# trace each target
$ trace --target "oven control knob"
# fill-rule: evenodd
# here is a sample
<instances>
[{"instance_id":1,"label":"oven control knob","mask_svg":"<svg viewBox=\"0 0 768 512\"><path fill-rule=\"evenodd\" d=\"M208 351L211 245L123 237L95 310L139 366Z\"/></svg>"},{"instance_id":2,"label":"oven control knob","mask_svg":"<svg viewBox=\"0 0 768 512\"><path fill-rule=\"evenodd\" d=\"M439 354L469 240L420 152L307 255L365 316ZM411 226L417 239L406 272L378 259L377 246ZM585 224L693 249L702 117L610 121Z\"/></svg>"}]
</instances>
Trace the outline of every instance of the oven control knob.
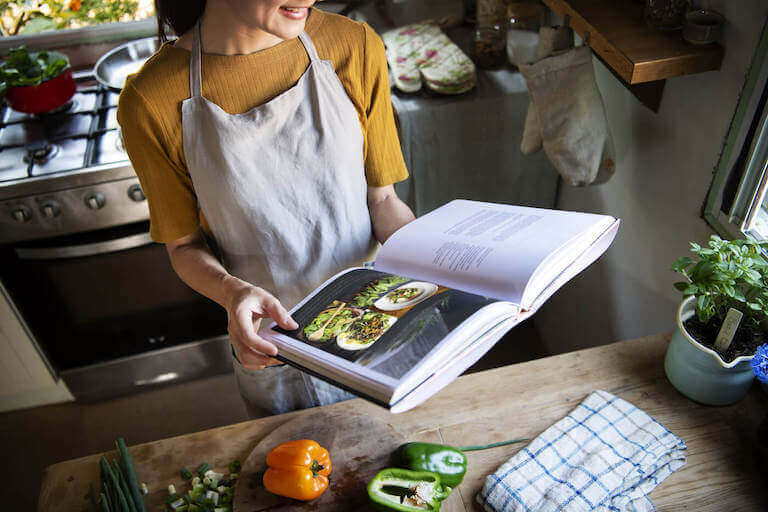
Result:
<instances>
[{"instance_id":1,"label":"oven control knob","mask_svg":"<svg viewBox=\"0 0 768 512\"><path fill-rule=\"evenodd\" d=\"M40 208L42 213L44 217L49 218L54 218L59 216L61 212L60 206L57 202L53 201L49 201L42 204Z\"/></svg>"},{"instance_id":2,"label":"oven control knob","mask_svg":"<svg viewBox=\"0 0 768 512\"><path fill-rule=\"evenodd\" d=\"M12 218L19 223L23 223L29 221L32 217L32 210L24 205L19 205L11 211Z\"/></svg>"},{"instance_id":3,"label":"oven control knob","mask_svg":"<svg viewBox=\"0 0 768 512\"><path fill-rule=\"evenodd\" d=\"M97 210L103 208L106 203L106 199L104 195L98 192L96 193L91 193L85 197L85 203L87 207L93 210Z\"/></svg>"},{"instance_id":4,"label":"oven control knob","mask_svg":"<svg viewBox=\"0 0 768 512\"><path fill-rule=\"evenodd\" d=\"M146 197L141 188L139 184L134 184L129 187L128 191L128 195L132 200L136 202L140 202L146 200Z\"/></svg>"}]
</instances>

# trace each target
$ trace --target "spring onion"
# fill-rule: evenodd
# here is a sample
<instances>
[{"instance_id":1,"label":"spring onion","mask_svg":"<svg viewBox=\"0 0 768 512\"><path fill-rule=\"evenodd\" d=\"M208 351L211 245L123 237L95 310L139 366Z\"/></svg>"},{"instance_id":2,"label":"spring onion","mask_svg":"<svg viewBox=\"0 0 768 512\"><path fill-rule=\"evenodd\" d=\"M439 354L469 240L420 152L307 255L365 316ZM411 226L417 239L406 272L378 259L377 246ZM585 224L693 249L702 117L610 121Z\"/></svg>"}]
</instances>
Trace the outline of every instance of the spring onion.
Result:
<instances>
[{"instance_id":1,"label":"spring onion","mask_svg":"<svg viewBox=\"0 0 768 512\"><path fill-rule=\"evenodd\" d=\"M85 497L88 502L88 512L147 512L140 494L148 494L148 489L146 483L142 483L140 488L137 482L132 460L123 439L119 438L116 442L118 457L109 462L103 455L99 461L101 488L97 493L93 484L89 484L89 490ZM175 512L184 512L183 509Z\"/></svg>"},{"instance_id":2,"label":"spring onion","mask_svg":"<svg viewBox=\"0 0 768 512\"><path fill-rule=\"evenodd\" d=\"M186 480L192 479L193 478L193 474L191 472L187 467L183 467L181 470L181 477L185 479Z\"/></svg>"},{"instance_id":3,"label":"spring onion","mask_svg":"<svg viewBox=\"0 0 768 512\"><path fill-rule=\"evenodd\" d=\"M210 464L206 462L199 467L197 471L198 475L202 478L206 475L203 474L210 468Z\"/></svg>"},{"instance_id":4,"label":"spring onion","mask_svg":"<svg viewBox=\"0 0 768 512\"><path fill-rule=\"evenodd\" d=\"M192 476L192 472L185 467L180 471L181 477L190 482L191 488L181 495L177 494L179 491L173 483L168 486L169 495L165 502L165 512L232 512L232 504L234 497L234 486L237 480L237 473L232 472L228 475L213 470L209 463L205 462L200 465L196 472L198 476ZM229 466L229 470L241 467L238 461L233 461ZM189 472L189 476L185 474L185 468Z\"/></svg>"},{"instance_id":5,"label":"spring onion","mask_svg":"<svg viewBox=\"0 0 768 512\"><path fill-rule=\"evenodd\" d=\"M132 498L134 502L137 512L146 512L146 508L142 499L138 488L138 484L131 456L127 449L127 448L124 438L118 438L116 442L117 449L120 456L120 463L125 474L126 479L132 494Z\"/></svg>"},{"instance_id":6,"label":"spring onion","mask_svg":"<svg viewBox=\"0 0 768 512\"><path fill-rule=\"evenodd\" d=\"M117 461L113 459L112 463L113 471L117 479L120 488L123 495L125 496L129 512L138 512L133 501L131 497L131 493L124 475Z\"/></svg>"}]
</instances>

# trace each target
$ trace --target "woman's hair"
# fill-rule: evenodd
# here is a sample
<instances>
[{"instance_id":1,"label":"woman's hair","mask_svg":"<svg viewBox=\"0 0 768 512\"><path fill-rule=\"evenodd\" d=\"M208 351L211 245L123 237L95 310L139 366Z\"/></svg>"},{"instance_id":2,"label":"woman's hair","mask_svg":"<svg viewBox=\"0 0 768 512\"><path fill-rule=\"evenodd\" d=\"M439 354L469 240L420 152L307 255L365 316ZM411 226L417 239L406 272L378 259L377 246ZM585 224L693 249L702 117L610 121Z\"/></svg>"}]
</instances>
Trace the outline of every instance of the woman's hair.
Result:
<instances>
[{"instance_id":1,"label":"woman's hair","mask_svg":"<svg viewBox=\"0 0 768 512\"><path fill-rule=\"evenodd\" d=\"M167 41L166 29L170 28L176 35L180 36L195 25L195 24L202 15L206 4L206 0L155 0L155 8L158 25L158 34L162 42Z\"/></svg>"}]
</instances>

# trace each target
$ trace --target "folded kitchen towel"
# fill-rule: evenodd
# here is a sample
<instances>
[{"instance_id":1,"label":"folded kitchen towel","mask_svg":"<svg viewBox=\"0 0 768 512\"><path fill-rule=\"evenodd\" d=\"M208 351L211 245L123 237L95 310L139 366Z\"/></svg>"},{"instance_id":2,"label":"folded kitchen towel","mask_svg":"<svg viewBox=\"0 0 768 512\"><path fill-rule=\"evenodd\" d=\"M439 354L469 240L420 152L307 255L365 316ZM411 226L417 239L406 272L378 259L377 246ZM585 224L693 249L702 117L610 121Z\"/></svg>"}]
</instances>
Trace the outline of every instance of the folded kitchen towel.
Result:
<instances>
[{"instance_id":1,"label":"folded kitchen towel","mask_svg":"<svg viewBox=\"0 0 768 512\"><path fill-rule=\"evenodd\" d=\"M656 510L647 495L668 476L685 464L685 443L646 413L627 402L599 389L590 395L568 415L544 431L535 440L487 477L477 500L488 512L535 511L651 511Z\"/></svg>"}]
</instances>

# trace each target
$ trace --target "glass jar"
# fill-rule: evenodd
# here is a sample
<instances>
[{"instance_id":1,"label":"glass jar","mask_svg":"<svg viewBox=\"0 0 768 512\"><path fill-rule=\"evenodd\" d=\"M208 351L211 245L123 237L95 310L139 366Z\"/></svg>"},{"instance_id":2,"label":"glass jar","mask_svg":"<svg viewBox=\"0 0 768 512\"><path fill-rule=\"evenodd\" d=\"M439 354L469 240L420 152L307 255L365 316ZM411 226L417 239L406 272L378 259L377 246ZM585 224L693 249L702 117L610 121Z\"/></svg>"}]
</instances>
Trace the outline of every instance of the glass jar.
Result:
<instances>
[{"instance_id":1,"label":"glass jar","mask_svg":"<svg viewBox=\"0 0 768 512\"><path fill-rule=\"evenodd\" d=\"M537 2L530 1L518 2L508 3L506 12L507 16L508 29L512 29L532 31L538 32L544 21L545 10L543 6Z\"/></svg>"},{"instance_id":2,"label":"glass jar","mask_svg":"<svg viewBox=\"0 0 768 512\"><path fill-rule=\"evenodd\" d=\"M513 2L508 4L507 11L508 23L506 41L506 51L510 64L517 66L535 61L539 37L538 32L544 21L545 12L543 6L537 2Z\"/></svg>"},{"instance_id":3,"label":"glass jar","mask_svg":"<svg viewBox=\"0 0 768 512\"><path fill-rule=\"evenodd\" d=\"M501 25L497 24L483 27L478 27L475 32L474 45L474 61L477 67L484 69L492 69L500 67L504 64L506 59L505 50L505 36L506 34Z\"/></svg>"},{"instance_id":4,"label":"glass jar","mask_svg":"<svg viewBox=\"0 0 768 512\"><path fill-rule=\"evenodd\" d=\"M644 17L647 25L654 29L663 30L676 30L681 28L685 13L689 10L690 4L690 0L645 0Z\"/></svg>"},{"instance_id":5,"label":"glass jar","mask_svg":"<svg viewBox=\"0 0 768 512\"><path fill-rule=\"evenodd\" d=\"M488 28L498 24L503 24L504 22L506 9L505 8L505 0L477 0L477 9L476 14L477 22L477 26Z\"/></svg>"}]
</instances>

